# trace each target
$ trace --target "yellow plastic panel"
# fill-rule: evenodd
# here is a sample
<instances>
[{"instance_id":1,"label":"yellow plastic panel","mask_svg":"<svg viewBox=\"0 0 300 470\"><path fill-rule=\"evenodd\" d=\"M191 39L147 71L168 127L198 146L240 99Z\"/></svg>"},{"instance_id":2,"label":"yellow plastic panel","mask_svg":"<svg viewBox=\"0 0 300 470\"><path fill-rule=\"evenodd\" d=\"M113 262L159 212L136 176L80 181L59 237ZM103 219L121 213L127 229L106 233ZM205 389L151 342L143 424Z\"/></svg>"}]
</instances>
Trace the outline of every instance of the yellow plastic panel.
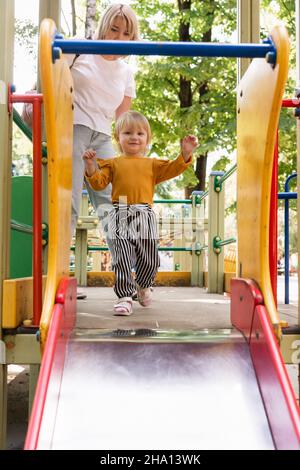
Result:
<instances>
[{"instance_id":1,"label":"yellow plastic panel","mask_svg":"<svg viewBox=\"0 0 300 470\"><path fill-rule=\"evenodd\" d=\"M27 278L9 279L3 280L3 305L2 328L7 329L16 328L21 325L24 320L32 320L33 316L33 277L25 277ZM46 276L43 276L43 296L45 290L46 280Z\"/></svg>"},{"instance_id":2,"label":"yellow plastic panel","mask_svg":"<svg viewBox=\"0 0 300 470\"><path fill-rule=\"evenodd\" d=\"M68 65L62 56L53 65L52 58L52 43L56 30L55 24L51 19L46 19L41 23L40 34L39 53L42 91L44 102L44 112L47 142L48 160L48 195L49 217L49 240L47 281L41 321L40 325L42 348L45 342L50 321L58 284L62 277L69 275L70 220L71 213L72 163L73 117L73 83Z\"/></svg>"},{"instance_id":3,"label":"yellow plastic panel","mask_svg":"<svg viewBox=\"0 0 300 470\"><path fill-rule=\"evenodd\" d=\"M275 330L280 336L279 318L272 292L269 267L269 225L270 197L274 147L282 99L288 72L289 46L288 34L283 26L277 26L271 31L271 36L276 46L277 52L277 59L275 69L263 59L257 59L253 60L238 87L237 112L237 140L238 163L237 182L238 202L237 209L238 231L238 258L237 273L239 277L255 279L262 291L266 307Z\"/></svg>"}]
</instances>

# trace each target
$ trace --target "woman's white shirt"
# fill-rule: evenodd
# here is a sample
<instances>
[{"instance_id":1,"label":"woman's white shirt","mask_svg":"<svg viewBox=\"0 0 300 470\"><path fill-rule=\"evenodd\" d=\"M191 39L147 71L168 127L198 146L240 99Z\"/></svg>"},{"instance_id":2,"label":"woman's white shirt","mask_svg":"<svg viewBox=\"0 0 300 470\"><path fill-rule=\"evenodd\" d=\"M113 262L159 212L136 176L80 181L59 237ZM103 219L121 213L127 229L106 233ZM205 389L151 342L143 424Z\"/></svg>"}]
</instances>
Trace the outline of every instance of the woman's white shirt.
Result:
<instances>
[{"instance_id":1,"label":"woman's white shirt","mask_svg":"<svg viewBox=\"0 0 300 470\"><path fill-rule=\"evenodd\" d=\"M105 59L99 55L79 55L74 62L71 69L74 85L74 124L79 124L84 125L95 131L111 135L111 125L117 109L123 101L125 96L135 98L135 82L132 68L123 59L119 59L110 61ZM74 55L67 55L66 58L70 67L74 59Z\"/></svg>"}]
</instances>

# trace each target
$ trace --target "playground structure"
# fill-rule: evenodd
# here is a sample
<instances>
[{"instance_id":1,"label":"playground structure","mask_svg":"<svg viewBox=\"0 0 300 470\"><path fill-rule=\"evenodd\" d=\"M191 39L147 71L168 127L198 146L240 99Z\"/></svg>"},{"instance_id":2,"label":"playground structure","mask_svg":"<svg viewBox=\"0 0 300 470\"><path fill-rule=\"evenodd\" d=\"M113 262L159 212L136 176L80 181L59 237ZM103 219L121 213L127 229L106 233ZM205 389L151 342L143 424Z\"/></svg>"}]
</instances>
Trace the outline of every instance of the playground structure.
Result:
<instances>
[{"instance_id":1,"label":"playground structure","mask_svg":"<svg viewBox=\"0 0 300 470\"><path fill-rule=\"evenodd\" d=\"M151 335L116 338L110 330L80 339L74 330L76 311L76 281L69 278L69 231L65 230L70 215L72 111L72 83L69 70L59 50L78 52L80 46L86 54L84 42L67 41L55 37L56 26L48 19L42 23L40 38L41 79L44 105L48 155L49 211L49 225L48 272L41 319L37 324L43 357L26 443L26 449L45 448L68 448L70 443L61 439L61 435L68 435L71 426L63 412L65 391L82 381L75 373L72 384L71 363L76 359L104 358L99 371L104 385L107 378L108 392L117 377L114 372L117 362L124 356L127 362L122 363L133 380L137 380L136 360L141 371L146 366L143 357L148 357L147 365L154 364L149 377L144 375L142 383L154 380L161 384L166 397L170 397L170 384L175 383L182 390L178 367L189 370L189 374L183 375L183 381L191 379L193 400L200 391L203 401L214 382L197 381L205 373L201 366L201 358L207 361L207 366L216 371L218 360L222 364L222 356L230 358L231 364L238 364L240 357L247 366L247 372L240 371L237 377L247 387L257 386L252 372L250 383L246 384L245 375L254 367L260 391L256 398L260 404L251 403L251 412L265 423L257 427L261 448L299 448L300 438L299 410L276 341L284 343L279 319L272 291L269 264L269 215L271 199L271 182L276 131L288 67L288 38L283 27L274 28L271 34L273 42L245 50L240 47L230 54L249 56L249 51L262 59L254 59L240 83L238 91L238 255L239 277L232 282L231 321L244 336L237 334L236 330L229 333L211 332L207 337L200 331L185 335L153 330ZM179 408L181 419L176 425L170 420L169 432L171 447L190 445L201 447L201 439L192 422L201 420L202 415L192 415L190 421L184 422ZM39 363L39 352L35 334L14 335L14 353L19 352L19 363ZM106 44L110 53L148 53L137 44L115 44ZM183 49L177 50L178 45L169 43L166 48L160 47L160 54L183 55ZM5 368L12 358L7 351L2 354L1 378L5 379ZM192 427L188 443L178 430L188 424ZM24 345L20 348L18 341L25 341L27 350L31 353L30 362L24 361ZM163 397L155 413L164 416L166 402ZM121 383L116 386L132 391L127 380L120 376ZM174 372L169 384L163 376L166 369ZM91 41L88 47L94 47L93 53L100 53L99 44ZM7 336L5 326L3 348L8 345L12 335ZM233 383L230 379L224 384L229 394ZM54 409L61 413L60 423L56 422ZM115 362L107 362L109 353L115 358ZM112 448L113 442L105 441L106 448ZM4 392L0 393L4 410ZM195 49L190 53L187 47L187 55L195 55ZM150 432L150 446L155 437ZM196 52L202 54L204 49L198 47ZM249 240L255 251L249 251ZM142 386L137 393L144 394ZM115 421L119 415L108 418ZM135 433L130 444L138 437ZM222 55L214 48L214 54ZM268 53L269 63L264 59ZM159 367L160 360L165 367ZM253 446L260 446L256 440ZM152 54L156 46L152 44ZM75 440L79 447L83 444Z\"/></svg>"}]
</instances>

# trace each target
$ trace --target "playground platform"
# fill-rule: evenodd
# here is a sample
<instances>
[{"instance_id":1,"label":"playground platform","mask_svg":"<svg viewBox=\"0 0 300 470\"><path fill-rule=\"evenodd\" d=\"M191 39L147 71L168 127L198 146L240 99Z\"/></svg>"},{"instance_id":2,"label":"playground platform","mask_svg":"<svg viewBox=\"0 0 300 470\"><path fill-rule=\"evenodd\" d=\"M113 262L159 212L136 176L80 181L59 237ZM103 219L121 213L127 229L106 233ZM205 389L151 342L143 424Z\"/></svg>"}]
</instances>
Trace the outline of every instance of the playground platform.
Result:
<instances>
[{"instance_id":1,"label":"playground platform","mask_svg":"<svg viewBox=\"0 0 300 470\"><path fill-rule=\"evenodd\" d=\"M113 308L116 298L112 288L98 287L83 287L79 290L87 295L87 299L77 301L77 314L76 329L114 329L119 328L132 329L141 328L187 330L232 328L230 320L230 295L208 294L205 289L197 287L155 287L153 293L153 301L150 307L145 308L134 302L134 314L128 317L113 316ZM295 303L287 305L279 302L278 307L281 319L292 325L297 324L297 307Z\"/></svg>"}]
</instances>

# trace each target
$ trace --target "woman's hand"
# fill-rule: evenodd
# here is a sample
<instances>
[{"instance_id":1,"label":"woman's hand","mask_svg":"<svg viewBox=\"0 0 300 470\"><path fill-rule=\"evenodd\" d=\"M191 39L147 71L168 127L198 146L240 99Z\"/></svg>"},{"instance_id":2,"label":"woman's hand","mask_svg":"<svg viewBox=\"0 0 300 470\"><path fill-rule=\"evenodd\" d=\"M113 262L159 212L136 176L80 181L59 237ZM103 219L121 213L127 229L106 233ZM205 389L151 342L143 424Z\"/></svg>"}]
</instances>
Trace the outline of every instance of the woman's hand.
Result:
<instances>
[{"instance_id":1,"label":"woman's hand","mask_svg":"<svg viewBox=\"0 0 300 470\"><path fill-rule=\"evenodd\" d=\"M198 141L196 137L193 135L188 135L184 137L181 142L181 150L183 157L185 161L188 161L191 155L198 145Z\"/></svg>"},{"instance_id":2,"label":"woman's hand","mask_svg":"<svg viewBox=\"0 0 300 470\"><path fill-rule=\"evenodd\" d=\"M82 157L84 161L86 174L90 177L95 173L97 166L96 156L96 152L92 149L87 149L89 150L86 150Z\"/></svg>"}]
</instances>

